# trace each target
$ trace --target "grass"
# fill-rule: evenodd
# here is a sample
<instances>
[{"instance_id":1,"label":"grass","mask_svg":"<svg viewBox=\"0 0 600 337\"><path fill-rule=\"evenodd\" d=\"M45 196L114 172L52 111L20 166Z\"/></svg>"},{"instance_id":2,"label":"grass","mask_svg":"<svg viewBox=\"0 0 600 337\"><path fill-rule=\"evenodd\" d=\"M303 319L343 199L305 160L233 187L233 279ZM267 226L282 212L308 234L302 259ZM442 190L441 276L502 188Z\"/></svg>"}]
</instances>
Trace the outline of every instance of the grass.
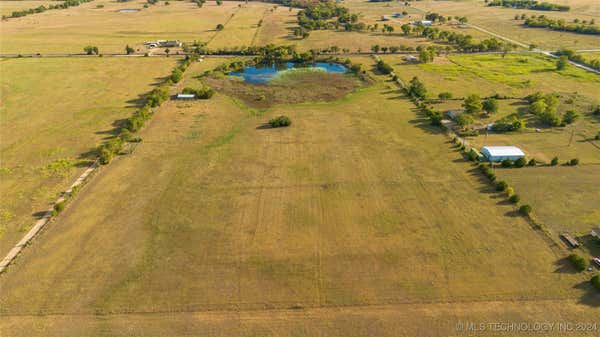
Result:
<instances>
[{"instance_id":1,"label":"grass","mask_svg":"<svg viewBox=\"0 0 600 337\"><path fill-rule=\"evenodd\" d=\"M474 0L458 1L443 1L425 0L411 6L420 10L436 12L446 16L466 16L470 23L480 26L485 29L528 45L532 43L545 50L556 50L563 47L575 49L584 49L597 48L599 39L597 36L553 31L546 29L523 28L521 20L514 20L514 16L518 14L535 15L544 15L554 18L560 18L570 21L576 18L589 20L594 19L598 22L600 18L600 11L595 0L581 0L575 1L562 0L553 2L571 6L571 10L567 12L555 12L511 9L499 7L486 7L483 2ZM358 0L350 0L358 2Z\"/></svg>"},{"instance_id":2,"label":"grass","mask_svg":"<svg viewBox=\"0 0 600 337\"><path fill-rule=\"evenodd\" d=\"M591 106L599 103L597 94L598 76L572 67L559 72L553 71L553 62L540 56L509 55L504 58L497 55L454 55L447 58L440 58L435 63L422 65L406 64L397 56L383 56L385 60L395 67L395 72L406 82L415 75L425 83L431 97L436 97L439 92L450 91L458 98L475 93L486 96L494 94L511 95L518 99L500 101L500 113L479 120L479 128L509 116L516 116L526 119L529 129L521 132L480 134L476 137L469 137L469 142L478 148L487 145L515 145L523 149L527 156L547 164L557 155L561 163L577 157L583 165L576 167L544 167L517 169L501 169L497 171L498 179L506 180L521 196L522 203L530 203L542 223L546 224L556 238L560 231L588 232L591 227L600 220L600 216L592 205L600 203L600 194L589 186L600 183L599 176L593 173L600 164L600 142L593 139L599 128L599 119L590 114ZM558 111L562 113L569 109L577 110L581 116L574 124L559 128L548 128L542 125L537 118L526 113L527 103L520 98L536 91L557 92L562 96ZM462 100L452 100L445 102L435 102L433 106L442 111L461 108ZM527 80L529 85L520 85ZM568 102L570 98L574 99L573 103Z\"/></svg>"},{"instance_id":3,"label":"grass","mask_svg":"<svg viewBox=\"0 0 600 337\"><path fill-rule=\"evenodd\" d=\"M157 312L198 312L196 317L211 318L188 328L201 331L214 324L215 331L236 331L240 321L247 335L260 335L264 328L287 335L302 322L310 321L303 331L320 328L323 317L335 317L336 335L350 335L358 327L374 331L365 324L376 316L385 336L406 329L395 325L391 308L426 310L440 322L429 335L442 335L447 321L454 329L456 317L447 315L457 309L465 318L510 317L543 307L547 317L570 316L573 309L581 320L594 318L594 309L570 302L574 299L590 300L585 289L572 287L583 280L579 275L556 271L559 258L522 218L509 215L514 211L451 147L398 92L381 78L375 85L333 103L278 105L256 116L218 93L209 101L166 102L142 134L144 141L131 156L113 162L110 168L94 179L61 217L0 280L0 290L9 289L1 299L0 313L10 318L0 323L9 332L32 320L44 325L44 318L31 318L30 314L78 315L71 323L54 320L54 329L98 328L86 315L111 312L102 329L109 335L125 321L135 325L134 329L151 329L155 332L172 326ZM264 122L283 113L295 122L290 128L260 129ZM194 77L214 65L198 62L188 69L183 86ZM157 321L147 327L137 319L137 311L157 316ZM292 318L280 324L272 324L273 315ZM511 309L513 301L524 301L526 308ZM187 313L171 314L174 320L186 319ZM200 136L189 140L189 131L199 131ZM230 320L232 310L242 316ZM344 323L353 315L351 326Z\"/></svg>"},{"instance_id":4,"label":"grass","mask_svg":"<svg viewBox=\"0 0 600 337\"><path fill-rule=\"evenodd\" d=\"M0 115L3 122L1 127L0 154L2 158L0 188L3 197L0 202L0 226L5 235L0 235L0 254L4 254L24 235L23 231L33 224L38 212L46 210L50 201L54 201L58 192L65 190L82 171L87 162L81 155L110 135L114 127L112 123L128 116L134 111L139 94L149 91L158 78L168 74L175 61L146 58L142 59L117 59L113 58L73 59L58 59L13 59L1 61L2 75L0 86L3 99Z\"/></svg>"}]
</instances>

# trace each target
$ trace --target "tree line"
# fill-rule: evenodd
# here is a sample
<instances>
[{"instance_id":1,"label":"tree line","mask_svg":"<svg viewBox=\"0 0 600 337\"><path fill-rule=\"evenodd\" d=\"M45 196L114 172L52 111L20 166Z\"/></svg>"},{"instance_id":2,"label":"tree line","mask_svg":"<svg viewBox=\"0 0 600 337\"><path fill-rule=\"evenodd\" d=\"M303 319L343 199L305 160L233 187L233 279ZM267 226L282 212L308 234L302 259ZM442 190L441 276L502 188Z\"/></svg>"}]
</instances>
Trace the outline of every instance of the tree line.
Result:
<instances>
[{"instance_id":1,"label":"tree line","mask_svg":"<svg viewBox=\"0 0 600 337\"><path fill-rule=\"evenodd\" d=\"M488 6L500 6L508 8L523 9L537 10L544 11L570 11L570 6L565 5L561 5L545 2L540 3L535 0L494 0L490 1L486 0Z\"/></svg>"},{"instance_id":2,"label":"tree line","mask_svg":"<svg viewBox=\"0 0 600 337\"><path fill-rule=\"evenodd\" d=\"M577 54L574 50L564 48L552 53L555 55L561 57L566 57L567 59L577 63L583 64L597 70L600 70L600 59L594 59L589 61L585 59L582 55Z\"/></svg>"},{"instance_id":3,"label":"tree line","mask_svg":"<svg viewBox=\"0 0 600 337\"><path fill-rule=\"evenodd\" d=\"M90 2L94 0L67 0L62 3L56 5L52 4L47 7L43 5L35 8L26 9L18 11L13 11L10 16L3 15L1 19L16 18L26 16L31 14L40 13L44 12L48 10L62 9L66 9L70 7L78 6L83 3Z\"/></svg>"},{"instance_id":4,"label":"tree line","mask_svg":"<svg viewBox=\"0 0 600 337\"><path fill-rule=\"evenodd\" d=\"M543 15L537 16L537 18L535 15L525 19L523 25L527 27L536 28L545 28L553 30L571 32L581 34L600 35L600 26L595 25L595 21L591 20L588 24L587 20L581 21L577 19L570 23L563 19L555 19L549 18Z\"/></svg>"}]
</instances>

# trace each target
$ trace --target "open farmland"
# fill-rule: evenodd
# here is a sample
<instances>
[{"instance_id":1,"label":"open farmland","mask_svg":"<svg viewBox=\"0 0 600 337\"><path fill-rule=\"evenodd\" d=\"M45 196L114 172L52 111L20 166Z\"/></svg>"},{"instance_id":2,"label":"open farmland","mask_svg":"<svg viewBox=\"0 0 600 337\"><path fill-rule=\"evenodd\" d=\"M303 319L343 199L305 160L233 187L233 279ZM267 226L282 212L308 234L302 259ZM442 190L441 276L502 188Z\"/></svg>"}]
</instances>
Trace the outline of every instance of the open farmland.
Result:
<instances>
[{"instance_id":1,"label":"open farmland","mask_svg":"<svg viewBox=\"0 0 600 337\"><path fill-rule=\"evenodd\" d=\"M159 39L172 40L176 39L188 42L209 40L215 33L216 24L223 23L239 10L237 2L225 2L222 6L218 6L212 1L200 8L194 3L181 1L173 1L167 6L163 1L143 9L144 2L138 0L121 3L107 0L97 0L64 10L53 10L16 19L10 19L2 23L3 32L0 38L0 53L82 53L85 46L92 44L98 47L101 53L123 53L126 44L142 49L142 43ZM119 13L119 9L141 9L135 13ZM97 5L104 5L104 8L96 8Z\"/></svg>"},{"instance_id":2,"label":"open farmland","mask_svg":"<svg viewBox=\"0 0 600 337\"><path fill-rule=\"evenodd\" d=\"M0 61L2 106L0 110L1 128L0 153L1 159L0 184L2 196L0 206L0 254L4 255L32 225L40 212L46 210L50 202L56 199L57 193L61 192L82 172L89 161L81 156L111 134L113 122L129 116L136 107L137 96L150 90L153 84L168 73L173 64L170 60L163 60L147 58L137 60L100 58L88 59L75 58L71 59L16 59Z\"/></svg>"},{"instance_id":3,"label":"open farmland","mask_svg":"<svg viewBox=\"0 0 600 337\"><path fill-rule=\"evenodd\" d=\"M50 5L56 3L50 0L46 1L28 0L20 0L18 1L0 1L0 15L11 15L13 11L19 11L28 9L32 8L36 8L40 6L44 6L48 7Z\"/></svg>"},{"instance_id":4,"label":"open farmland","mask_svg":"<svg viewBox=\"0 0 600 337\"><path fill-rule=\"evenodd\" d=\"M442 1L426 0L414 3L411 7L427 12L436 12L446 16L465 16L469 19L469 23L480 27L486 30L528 45L535 44L541 49L556 50L560 48L583 49L598 48L600 44L600 38L596 35L589 35L535 28L527 28L522 25L523 20L514 20L514 16L524 14L528 16L535 15L544 15L548 17L570 21L575 19L600 21L600 4L597 0L553 1L549 2L560 4L565 4L571 6L571 10L566 12L529 10L525 9L515 9L499 7L488 7L481 1L470 0L462 1Z\"/></svg>"},{"instance_id":5,"label":"open farmland","mask_svg":"<svg viewBox=\"0 0 600 337\"><path fill-rule=\"evenodd\" d=\"M304 337L594 336L600 334L600 287L592 277L600 277L592 258L600 256L600 243L589 232L600 225L600 75L551 56L548 52L566 46L592 61L600 41L597 36L525 28L513 16L521 14L600 21L598 4L592 0L548 0L572 6L570 12L548 12L485 6L483 0L374 2L363 0L293 2L291 7L264 1L96 0L76 6L1 21L0 43L0 336L151 336ZM495 164L476 162L476 149L492 145L515 145L527 158ZM558 235L568 231L582 246L571 249ZM6 5L0 0L0 9L35 7L32 0ZM74 191L61 194L83 173L93 170ZM457 111L451 120L445 111L462 109L468 96L470 111ZM519 43L516 49L491 37ZM6 254L20 240L17 254ZM403 25L428 18L432 23Z\"/></svg>"},{"instance_id":6,"label":"open farmland","mask_svg":"<svg viewBox=\"0 0 600 337\"><path fill-rule=\"evenodd\" d=\"M500 102L499 113L481 118L483 124L492 123L508 116L523 116L530 128L519 132L499 133L482 133L476 137L468 137L468 141L479 148L486 145L515 145L523 149L528 157L548 164L556 155L562 163L576 157L582 162L580 167L543 167L516 169L497 169L498 177L507 181L535 210L541 221L549 227L556 239L562 231L574 231L582 235L600 221L600 215L594 205L600 204L600 194L597 189L590 189L586 187L600 185L600 141L593 138L600 129L600 120L591 114L591 106L600 103L598 92L600 77L573 67L557 72L553 71L554 63L540 56L509 55L504 58L498 55L464 56L466 55L443 57L431 64L421 65L407 64L395 55L385 57L404 81L409 81L414 75L425 82L432 98L443 92L452 92L457 99L475 93L485 96L497 94L516 98ZM546 93L557 92L563 97L558 108L560 114L571 108L581 112L581 117L571 125L559 128L549 128L540 124L537 117L527 114L527 103L520 98L538 91ZM462 100L452 100L444 102L436 102L435 106L442 111L461 108ZM568 104L568 98L574 98L576 104Z\"/></svg>"},{"instance_id":7,"label":"open farmland","mask_svg":"<svg viewBox=\"0 0 600 337\"><path fill-rule=\"evenodd\" d=\"M443 335L455 328L441 302L450 302L468 318L509 317L514 311L500 303L526 300L557 319L571 317L575 310L582 319L592 319L597 312L586 304L575 305L568 299L590 300L583 289L572 287L584 280L567 270L558 254L520 217L508 216L514 208L499 201L497 195L426 121L380 77L377 83L332 103L278 105L258 114L219 94L205 102L168 102L160 108L150 126L141 133L144 141L131 156L118 159L90 183L86 190L36 244L26 251L0 281L2 315L21 314L1 323L7 331L32 321L31 313L78 315L74 321L54 327L70 333L82 324L94 330L97 323L84 317L97 313L115 313L102 328L107 334L118 330L125 313L173 311L173 318L195 321L210 316L209 323L198 323L198 330L215 336L243 330L246 335L260 335L264 328L287 335L301 322L311 321L307 333L321 325L310 317L337 317L330 329L335 336L359 334L354 328L368 329L371 314L394 318L390 308L415 308L414 315L425 310L437 325L431 335ZM284 113L295 120L291 129L261 128L266 119ZM199 85L194 77L217 62L207 61L191 65L183 85ZM392 336L404 328L383 322L380 333ZM488 307L463 307L465 301L488 301ZM275 315L293 318L279 324L265 323ZM424 332L426 325L414 325L410 331ZM240 311L242 316L230 317L231 310ZM180 312L199 312L190 317ZM343 324L353 316L353 325ZM35 276L36 282L24 282Z\"/></svg>"}]
</instances>

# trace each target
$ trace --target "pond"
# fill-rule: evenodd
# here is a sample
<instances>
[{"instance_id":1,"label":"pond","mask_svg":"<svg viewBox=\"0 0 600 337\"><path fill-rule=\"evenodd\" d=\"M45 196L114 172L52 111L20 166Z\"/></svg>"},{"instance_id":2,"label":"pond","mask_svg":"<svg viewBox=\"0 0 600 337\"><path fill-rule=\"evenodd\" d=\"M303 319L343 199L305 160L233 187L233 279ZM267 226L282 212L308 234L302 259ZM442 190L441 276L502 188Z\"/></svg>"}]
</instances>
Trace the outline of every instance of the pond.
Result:
<instances>
[{"instance_id":1,"label":"pond","mask_svg":"<svg viewBox=\"0 0 600 337\"><path fill-rule=\"evenodd\" d=\"M313 69L319 71L325 71L329 73L343 73L347 72L347 68L340 64L335 63L319 62L312 64L296 64L292 62L289 62L270 66L246 66L242 72L230 72L228 75L242 77L245 82L256 84L266 84L277 75L293 69Z\"/></svg>"}]
</instances>

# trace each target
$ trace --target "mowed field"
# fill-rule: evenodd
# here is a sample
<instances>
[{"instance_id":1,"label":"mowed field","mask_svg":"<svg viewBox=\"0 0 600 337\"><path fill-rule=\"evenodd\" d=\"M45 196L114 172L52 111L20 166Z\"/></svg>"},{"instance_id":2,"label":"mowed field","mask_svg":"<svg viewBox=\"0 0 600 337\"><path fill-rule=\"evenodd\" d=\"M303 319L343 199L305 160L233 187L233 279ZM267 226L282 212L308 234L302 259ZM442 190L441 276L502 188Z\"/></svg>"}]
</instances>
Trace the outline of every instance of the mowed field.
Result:
<instances>
[{"instance_id":1,"label":"mowed field","mask_svg":"<svg viewBox=\"0 0 600 337\"><path fill-rule=\"evenodd\" d=\"M335 102L276 106L265 111L247 110L239 103L218 93L209 101L164 103L142 135L144 141L131 156L118 158L98 176L0 279L0 331L7 335L24 335L23 327L28 326L27 335L130 334L155 334L167 331L219 336L270 336L309 335L323 330L333 336L374 335L388 336L411 335L446 336L455 332L457 320L528 319L540 317L550 320L577 319L585 322L597 320L599 298L585 285L586 277L572 272L561 252L553 249L512 209L448 143L392 84L379 77L376 83ZM191 65L181 86L198 86L195 76L219 64L217 59L210 59ZM289 128L269 129L262 126L269 118L282 114L290 116L294 124ZM173 326L185 322L185 331Z\"/></svg>"},{"instance_id":2,"label":"mowed field","mask_svg":"<svg viewBox=\"0 0 600 337\"><path fill-rule=\"evenodd\" d=\"M490 133L468 138L473 145L480 147L487 145L515 145L523 149L528 157L548 164L556 155L562 163L577 157L582 163L577 167L543 167L516 169L498 169L496 173L500 179L504 179L521 195L523 202L531 204L536 215L558 237L559 232L568 230L583 235L600 222L600 214L596 205L600 204L600 191L589 186L600 186L600 141L593 138L600 129L600 120L591 114L592 106L600 103L599 87L600 77L573 67L557 72L553 61L541 56L508 55L504 58L498 55L453 55L446 58L440 58L433 63L423 65L407 64L398 56L384 56L383 58L395 67L396 72L405 82L416 76L424 82L431 97L435 97L441 92L450 92L458 98L477 93L483 97L497 94L520 98L537 91L548 93L556 92L562 96L558 110L562 113L571 108L579 112L580 117L574 124L559 128L548 128L540 125L536 117L526 114L527 103L518 99L500 101L500 109L498 113L483 119L483 124L491 123L511 115L524 116L530 128L521 132L507 133ZM441 111L461 108L462 99L435 104ZM573 98L576 104L567 104L567 98Z\"/></svg>"},{"instance_id":3,"label":"mowed field","mask_svg":"<svg viewBox=\"0 0 600 337\"><path fill-rule=\"evenodd\" d=\"M514 20L514 16L524 14L528 16L537 15L544 15L551 18L560 19L571 21L576 18L589 21L594 18L597 24L600 20L600 2L593 0L573 0L553 1L549 2L571 6L571 10L566 12L546 11L538 11L523 9L515 9L499 7L491 7L485 6L484 2L476 0L452 1L442 1L426 0L411 4L415 8L427 12L435 12L445 16L466 16L471 24L479 26L489 31L512 39L527 45L534 44L539 48L549 50L556 50L563 47L575 49L583 49L598 48L600 44L600 37L592 35L578 34L567 32L552 31L548 29L532 28L524 28L522 20ZM348 5L351 9L353 0L349 0Z\"/></svg>"},{"instance_id":4,"label":"mowed field","mask_svg":"<svg viewBox=\"0 0 600 337\"><path fill-rule=\"evenodd\" d=\"M0 110L0 158L0 253L3 257L33 224L41 211L45 211L56 198L58 193L64 191L89 163L82 155L111 134L113 122L127 117L134 111L139 95L151 90L153 84L168 74L175 61L171 59L142 58L138 59L112 58L52 58L48 59L5 59L0 61L0 92L2 99Z\"/></svg>"}]
</instances>

